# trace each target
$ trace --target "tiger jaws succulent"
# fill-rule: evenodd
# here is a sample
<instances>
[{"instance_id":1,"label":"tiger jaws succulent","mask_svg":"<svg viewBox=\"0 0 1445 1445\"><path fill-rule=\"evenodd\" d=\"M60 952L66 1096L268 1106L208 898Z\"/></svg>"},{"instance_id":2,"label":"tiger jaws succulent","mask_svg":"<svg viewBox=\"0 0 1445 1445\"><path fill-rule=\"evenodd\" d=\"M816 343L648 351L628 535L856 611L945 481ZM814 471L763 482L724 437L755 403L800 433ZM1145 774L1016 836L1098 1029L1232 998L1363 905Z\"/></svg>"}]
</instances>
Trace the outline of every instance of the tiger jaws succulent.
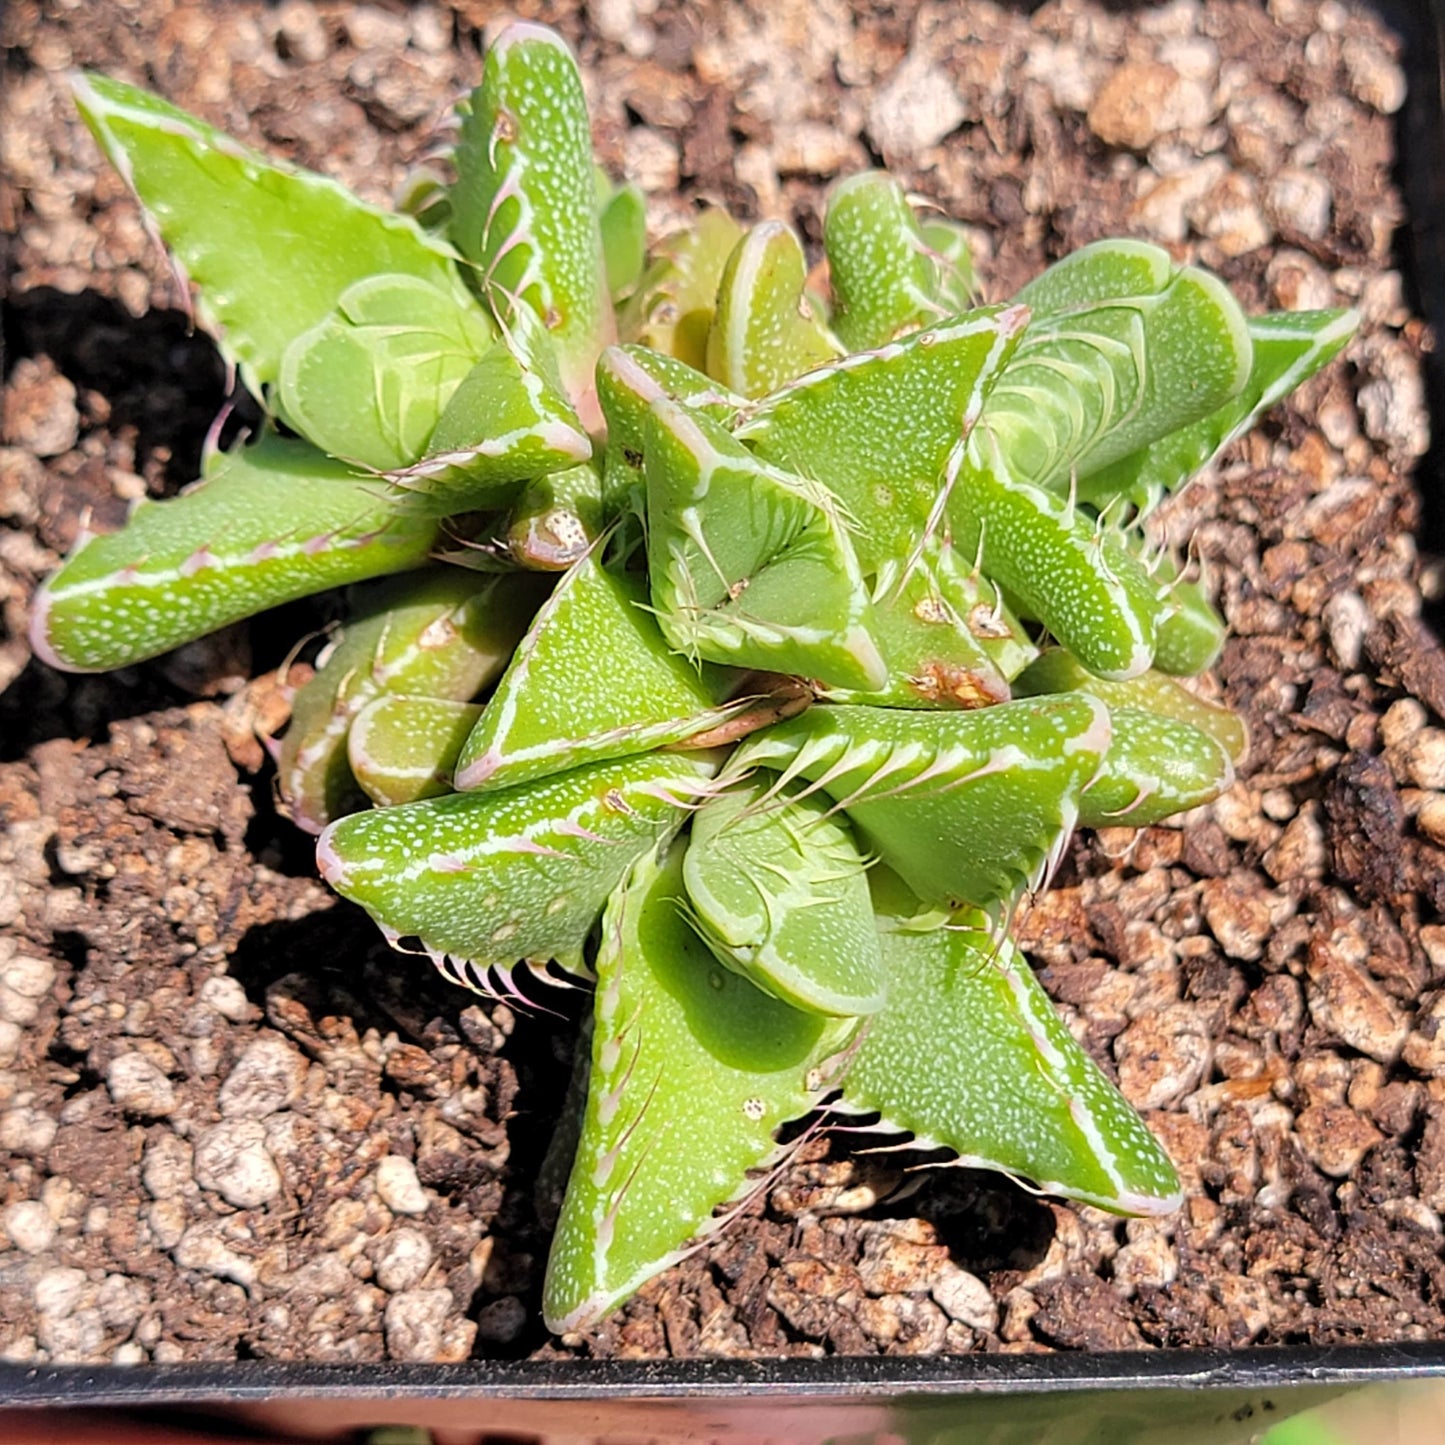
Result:
<instances>
[{"instance_id":1,"label":"tiger jaws succulent","mask_svg":"<svg viewBox=\"0 0 1445 1445\"><path fill-rule=\"evenodd\" d=\"M261 435L221 456L178 498L140 504L117 534L84 538L36 598L33 648L54 666L82 671L128 666L282 601L352 585L351 617L300 691L277 760L283 806L318 838L321 875L372 915L387 939L473 989L525 998L540 980L592 982L592 1022L578 1048L577 1109L558 1132L576 1147L545 1286L544 1317L555 1331L584 1328L720 1226L779 1152L778 1130L826 1100L914 1143L1122 1214L1165 1214L1181 1202L1176 1170L1143 1123L1066 1030L1007 934L1018 901L1045 885L1074 827L1153 823L1218 795L1245 748L1240 722L1177 680L1213 661L1223 631L1201 588L1146 533L1146 514L1344 346L1356 323L1345 311L1246 317L1217 278L1136 240L1105 240L1065 257L1004 304L979 305L964 233L919 214L895 179L870 171L834 188L825 223L826 290L791 228L708 212L645 255L642 198L596 171L576 63L550 30L518 23L498 35L462 114L449 185L419 191L416 215L368 206L331 180L268 160L154 96L95 74L76 83L80 111L196 290L197 315L266 411Z\"/></svg>"}]
</instances>

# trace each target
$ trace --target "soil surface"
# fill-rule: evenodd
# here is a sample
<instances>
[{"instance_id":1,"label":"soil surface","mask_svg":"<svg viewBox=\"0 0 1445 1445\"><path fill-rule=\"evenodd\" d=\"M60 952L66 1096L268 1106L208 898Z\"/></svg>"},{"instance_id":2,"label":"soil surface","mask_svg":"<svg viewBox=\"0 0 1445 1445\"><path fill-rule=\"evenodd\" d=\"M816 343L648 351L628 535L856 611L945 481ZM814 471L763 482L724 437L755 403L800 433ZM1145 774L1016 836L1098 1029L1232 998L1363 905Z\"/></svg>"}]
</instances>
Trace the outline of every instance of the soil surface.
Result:
<instances>
[{"instance_id":1,"label":"soil surface","mask_svg":"<svg viewBox=\"0 0 1445 1445\"><path fill-rule=\"evenodd\" d=\"M658 233L704 198L794 222L813 246L830 177L881 160L976 231L987 297L999 300L1070 248L1114 232L1149 236L1220 271L1250 308L1359 305L1364 325L1346 355L1170 506L1164 523L1204 557L1234 632L1209 690L1245 713L1254 745L1239 785L1178 825L1080 838L1058 885L1021 920L1024 943L1073 1027L1169 1146L1189 1187L1179 1216L1140 1223L1031 1196L999 1176L916 1164L841 1133L812 1138L737 1224L589 1335L549 1340L537 1312L546 1241L535 1183L573 1049L576 1017L524 1016L457 991L386 949L367 920L314 880L308 842L277 817L253 728L285 718L274 671L294 639L327 619L327 602L291 608L159 662L101 678L60 677L28 657L28 598L82 528L118 525L128 502L190 481L226 380L126 193L68 106L64 72L91 65L149 85L245 139L388 199L476 71L490 0L412 7L12 0L5 12L2 229L10 243L0 517L0 1354L9 1361L454 1360L470 1356L904 1353L1404 1340L1445 1337L1445 659L1424 624L1412 469L1428 442L1419 359L1428 342L1394 265L1393 119L1404 97L1395 44L1374 19L1333 0L1190 0L1137 10L1073 0L1028 7L794 0L684 6L668 0L522 1L520 11L561 27L583 58L602 158L647 188Z\"/></svg>"}]
</instances>

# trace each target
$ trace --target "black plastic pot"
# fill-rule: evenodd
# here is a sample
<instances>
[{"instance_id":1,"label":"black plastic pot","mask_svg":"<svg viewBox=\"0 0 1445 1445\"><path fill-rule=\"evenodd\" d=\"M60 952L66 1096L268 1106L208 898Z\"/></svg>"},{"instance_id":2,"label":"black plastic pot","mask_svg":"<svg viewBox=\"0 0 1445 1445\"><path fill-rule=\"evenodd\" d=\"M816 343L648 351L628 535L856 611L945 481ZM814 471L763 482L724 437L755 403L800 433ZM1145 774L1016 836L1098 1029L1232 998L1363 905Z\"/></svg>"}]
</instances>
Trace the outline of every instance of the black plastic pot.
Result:
<instances>
[{"instance_id":1,"label":"black plastic pot","mask_svg":"<svg viewBox=\"0 0 1445 1445\"><path fill-rule=\"evenodd\" d=\"M150 1422L177 1412L189 1419L224 1410L229 1420L324 1439L374 1423L419 1423L474 1431L704 1437L732 1434L790 1440L866 1439L885 1432L907 1440L977 1445L1133 1445L1167 1439L1174 1445L1242 1445L1281 1419L1353 1388L1376 1383L1445 1377L1445 1340L1411 1344L1102 1354L986 1355L923 1359L869 1357L742 1361L484 1361L442 1366L392 1364L349 1367L276 1362L115 1367L0 1367L0 1442L10 1438L5 1411L52 1407L135 1411ZM1398 119L1398 175L1411 215L1399 245L1418 309L1445 337L1445 0L1376 0L1374 7L1401 37L1411 94ZM1439 486L1442 444L1421 469L1428 543L1445 551L1445 487ZM1445 434L1445 369L1432 363L1428 375L1438 434Z\"/></svg>"}]
</instances>

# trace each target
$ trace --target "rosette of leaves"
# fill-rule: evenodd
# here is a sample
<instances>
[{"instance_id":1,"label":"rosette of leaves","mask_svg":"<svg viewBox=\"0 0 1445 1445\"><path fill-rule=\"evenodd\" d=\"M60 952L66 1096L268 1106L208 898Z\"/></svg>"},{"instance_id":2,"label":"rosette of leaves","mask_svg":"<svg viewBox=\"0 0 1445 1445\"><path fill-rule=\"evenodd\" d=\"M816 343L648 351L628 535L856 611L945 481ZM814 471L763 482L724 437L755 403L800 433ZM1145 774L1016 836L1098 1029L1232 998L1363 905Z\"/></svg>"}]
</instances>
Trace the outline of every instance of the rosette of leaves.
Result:
<instances>
[{"instance_id":1,"label":"rosette of leaves","mask_svg":"<svg viewBox=\"0 0 1445 1445\"><path fill-rule=\"evenodd\" d=\"M282 798L297 823L317 832L320 872L398 943L474 989L525 996L530 977L594 980L594 1002L557 1151L573 1153L544 1295L553 1329L584 1327L715 1229L778 1152L778 1129L826 1100L957 1158L1120 1213L1165 1213L1180 1201L1176 1171L1142 1121L1073 1039L1007 935L1017 900L1045 883L1074 826L1150 824L1216 796L1245 748L1241 724L1178 680L1211 664L1223 630L1200 585L1148 540L1146 514L1345 344L1356 318L1336 311L1245 318L1220 281L1148 244L1106 240L1060 260L1006 304L978 305L964 232L918 212L895 180L872 171L836 186L825 219L826 291L790 228L708 212L645 256L641 195L599 177L574 59L551 31L521 23L501 33L462 112L451 181L414 189L409 212L370 207L330 180L270 161L151 95L96 75L77 84L79 109L195 289L197 314L266 412L261 435L207 461L203 478L174 500L140 503L121 532L84 539L36 599L36 654L75 671L127 666L257 611L324 589L353 584L350 618L296 699L277 757Z\"/></svg>"}]
</instances>

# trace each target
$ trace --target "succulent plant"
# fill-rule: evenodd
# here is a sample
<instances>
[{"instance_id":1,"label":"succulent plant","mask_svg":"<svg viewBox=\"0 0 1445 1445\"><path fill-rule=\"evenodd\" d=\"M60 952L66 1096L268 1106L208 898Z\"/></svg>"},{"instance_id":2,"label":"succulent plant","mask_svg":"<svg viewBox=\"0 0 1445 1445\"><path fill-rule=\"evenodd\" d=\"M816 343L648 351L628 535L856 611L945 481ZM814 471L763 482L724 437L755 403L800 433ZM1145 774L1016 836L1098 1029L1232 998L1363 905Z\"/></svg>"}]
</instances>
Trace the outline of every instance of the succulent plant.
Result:
<instances>
[{"instance_id":1,"label":"succulent plant","mask_svg":"<svg viewBox=\"0 0 1445 1445\"><path fill-rule=\"evenodd\" d=\"M1209 666L1223 631L1201 588L1145 530L1146 514L1346 343L1356 319L1339 311L1246 318L1219 280L1149 244L1106 240L1065 257L1006 304L978 305L965 232L919 211L894 178L872 171L838 184L826 210L824 284L789 226L707 212L645 256L642 197L596 171L576 64L554 33L518 23L497 38L461 118L450 183L418 186L395 215L365 204L330 180L269 161L152 95L96 75L77 84L79 109L197 292L198 315L267 413L260 436L223 455L179 498L140 504L119 533L83 539L35 601L35 652L74 671L126 666L277 603L353 583L350 619L301 689L277 757L281 795L333 888L463 986L526 999L532 980L596 980L563 1147L575 1151L546 1281L544 1315L555 1330L584 1327L719 1226L779 1151L778 1130L827 1100L915 1143L1120 1213L1161 1214L1180 1201L1176 1171L1142 1121L1073 1039L1007 935L1015 905L1047 882L1074 827L1152 823L1215 797L1246 745L1240 722L1172 677Z\"/></svg>"}]
</instances>

